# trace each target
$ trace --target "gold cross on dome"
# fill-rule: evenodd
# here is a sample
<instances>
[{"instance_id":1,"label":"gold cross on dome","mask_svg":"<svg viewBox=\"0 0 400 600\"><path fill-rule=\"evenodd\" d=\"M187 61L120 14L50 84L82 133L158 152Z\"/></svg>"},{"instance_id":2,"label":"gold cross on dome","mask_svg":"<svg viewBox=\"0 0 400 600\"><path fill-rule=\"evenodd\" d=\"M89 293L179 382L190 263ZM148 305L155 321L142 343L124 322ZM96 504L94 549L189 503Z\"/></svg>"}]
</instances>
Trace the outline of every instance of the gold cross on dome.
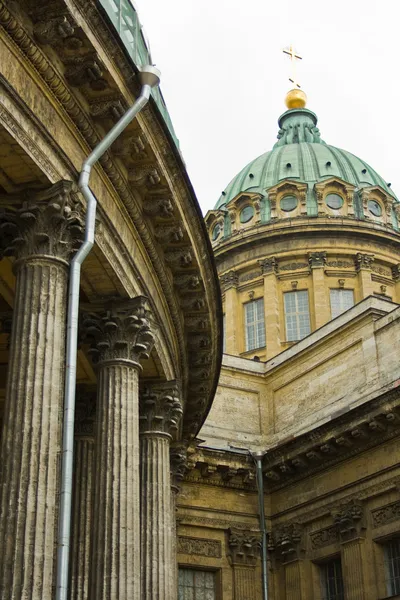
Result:
<instances>
[{"instance_id":1,"label":"gold cross on dome","mask_svg":"<svg viewBox=\"0 0 400 600\"><path fill-rule=\"evenodd\" d=\"M297 80L296 71L296 60L302 60L302 57L296 53L296 52L292 45L289 46L291 47L283 49L283 53L288 54L291 60L292 70L292 77L288 79L294 84L294 86L299 88L301 87Z\"/></svg>"}]
</instances>

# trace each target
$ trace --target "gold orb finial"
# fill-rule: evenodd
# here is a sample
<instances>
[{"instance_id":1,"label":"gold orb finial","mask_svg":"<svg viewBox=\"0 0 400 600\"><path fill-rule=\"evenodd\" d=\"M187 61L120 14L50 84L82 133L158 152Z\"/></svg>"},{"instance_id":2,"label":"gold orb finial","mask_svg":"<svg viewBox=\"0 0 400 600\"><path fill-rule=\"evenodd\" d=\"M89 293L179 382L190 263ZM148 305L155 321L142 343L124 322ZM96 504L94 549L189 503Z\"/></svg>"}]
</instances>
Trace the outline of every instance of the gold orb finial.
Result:
<instances>
[{"instance_id":1,"label":"gold orb finial","mask_svg":"<svg viewBox=\"0 0 400 600\"><path fill-rule=\"evenodd\" d=\"M287 94L285 99L285 103L288 109L303 108L306 106L307 98L306 94L300 89L291 89Z\"/></svg>"}]
</instances>

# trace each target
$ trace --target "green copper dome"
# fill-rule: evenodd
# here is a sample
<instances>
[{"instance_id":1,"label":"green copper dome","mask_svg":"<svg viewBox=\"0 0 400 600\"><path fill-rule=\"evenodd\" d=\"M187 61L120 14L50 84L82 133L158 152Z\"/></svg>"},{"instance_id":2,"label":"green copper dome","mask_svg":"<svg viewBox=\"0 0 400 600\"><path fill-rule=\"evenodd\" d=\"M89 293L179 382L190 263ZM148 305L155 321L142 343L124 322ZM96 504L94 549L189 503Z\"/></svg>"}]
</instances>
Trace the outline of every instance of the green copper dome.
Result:
<instances>
[{"instance_id":1,"label":"green copper dome","mask_svg":"<svg viewBox=\"0 0 400 600\"><path fill-rule=\"evenodd\" d=\"M331 177L337 177L359 188L378 185L394 198L396 196L385 181L366 163L349 152L326 144L320 137L320 133L317 127L317 116L311 111L304 108L288 110L279 119L279 125L278 140L273 149L260 156L248 164L229 184L222 194L215 207L217 209L222 208L240 192L256 192L264 194L268 189L285 179L291 179L295 181L313 185Z\"/></svg>"}]
</instances>

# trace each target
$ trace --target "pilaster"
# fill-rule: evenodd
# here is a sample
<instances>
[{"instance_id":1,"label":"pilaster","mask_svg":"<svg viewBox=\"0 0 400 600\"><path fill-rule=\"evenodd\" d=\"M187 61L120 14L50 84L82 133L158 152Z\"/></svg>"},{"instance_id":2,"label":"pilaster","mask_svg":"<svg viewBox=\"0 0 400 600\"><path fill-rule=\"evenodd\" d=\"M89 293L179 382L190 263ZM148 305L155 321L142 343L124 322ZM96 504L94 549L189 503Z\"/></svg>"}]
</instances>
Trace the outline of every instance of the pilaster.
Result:
<instances>
[{"instance_id":1,"label":"pilaster","mask_svg":"<svg viewBox=\"0 0 400 600\"><path fill-rule=\"evenodd\" d=\"M229 549L229 557L233 569L234 591L234 600L246 600L249 598L258 598L261 592L260 579L256 572L256 567L258 558L260 554L260 547L261 545L259 533L255 532L232 528L229 531L228 543Z\"/></svg>"},{"instance_id":2,"label":"pilaster","mask_svg":"<svg viewBox=\"0 0 400 600\"><path fill-rule=\"evenodd\" d=\"M266 341L266 355L267 359L276 356L281 350L280 323L278 281L277 277L278 265L277 261L275 257L271 257L259 261L264 280L264 303L265 319Z\"/></svg>"},{"instance_id":3,"label":"pilaster","mask_svg":"<svg viewBox=\"0 0 400 600\"><path fill-rule=\"evenodd\" d=\"M0 453L1 476L0 545L2 549L2 560L0 570L0 598L4 600L13 598L35 600L50 600L53 593L57 521L60 447L61 443L67 297L68 263L82 236L82 223L78 202L72 182L61 181L47 190L22 198L10 198L9 207L0 216L4 254L15 256L14 268L16 276L15 300L11 336L2 443Z\"/></svg>"},{"instance_id":4,"label":"pilaster","mask_svg":"<svg viewBox=\"0 0 400 600\"><path fill-rule=\"evenodd\" d=\"M220 282L221 290L225 297L225 351L227 354L238 355L241 350L239 348L240 339L238 337L238 321L240 317L239 310L239 302L237 290L238 282L238 274L234 271L229 271L220 277Z\"/></svg>"},{"instance_id":5,"label":"pilaster","mask_svg":"<svg viewBox=\"0 0 400 600\"><path fill-rule=\"evenodd\" d=\"M373 587L370 585L368 571L368 563L366 554L365 525L365 518L363 506L360 502L355 501L351 501L340 506L332 513L335 525L337 526L342 546L342 565L346 598L348 600L372 600L373 596Z\"/></svg>"},{"instance_id":6,"label":"pilaster","mask_svg":"<svg viewBox=\"0 0 400 600\"><path fill-rule=\"evenodd\" d=\"M329 299L328 300L325 284L325 276L324 269L326 262L326 252L314 252L309 254L309 261L313 283L313 292L314 312L315 328L317 329L326 323L331 319Z\"/></svg>"},{"instance_id":7,"label":"pilaster","mask_svg":"<svg viewBox=\"0 0 400 600\"><path fill-rule=\"evenodd\" d=\"M374 284L371 277L371 267L374 260L374 256L372 255L357 253L355 257L355 262L356 270L358 274L359 283L361 294L362 299L363 299L372 294L373 296Z\"/></svg>"},{"instance_id":8,"label":"pilaster","mask_svg":"<svg viewBox=\"0 0 400 600\"><path fill-rule=\"evenodd\" d=\"M281 526L278 526L273 535L272 543L270 541L270 550L274 555L275 561L284 565L284 572L286 600L305 600L307 587L304 556L304 543L302 527L296 523L289 523Z\"/></svg>"},{"instance_id":9,"label":"pilaster","mask_svg":"<svg viewBox=\"0 0 400 600\"><path fill-rule=\"evenodd\" d=\"M171 494L170 445L173 433L177 431L182 412L179 387L175 381L145 387L140 398L140 454L141 476L141 567L142 583L141 600L175 600L177 593L177 577L172 574L176 569L176 540L172 540L176 534L175 517Z\"/></svg>"},{"instance_id":10,"label":"pilaster","mask_svg":"<svg viewBox=\"0 0 400 600\"><path fill-rule=\"evenodd\" d=\"M98 381L95 472L92 551L90 582L90 592L92 600L140 600L140 518L138 381L141 357L148 357L153 344L153 338L143 296L115 303L105 313L84 316L82 325L87 337L92 343L91 351L98 360Z\"/></svg>"},{"instance_id":11,"label":"pilaster","mask_svg":"<svg viewBox=\"0 0 400 600\"><path fill-rule=\"evenodd\" d=\"M77 394L75 417L75 433L73 498L72 521L72 539L70 563L70 600L89 600L89 584L92 524L93 520L93 493L94 471L94 434L96 403L95 392L83 392L79 390Z\"/></svg>"}]
</instances>

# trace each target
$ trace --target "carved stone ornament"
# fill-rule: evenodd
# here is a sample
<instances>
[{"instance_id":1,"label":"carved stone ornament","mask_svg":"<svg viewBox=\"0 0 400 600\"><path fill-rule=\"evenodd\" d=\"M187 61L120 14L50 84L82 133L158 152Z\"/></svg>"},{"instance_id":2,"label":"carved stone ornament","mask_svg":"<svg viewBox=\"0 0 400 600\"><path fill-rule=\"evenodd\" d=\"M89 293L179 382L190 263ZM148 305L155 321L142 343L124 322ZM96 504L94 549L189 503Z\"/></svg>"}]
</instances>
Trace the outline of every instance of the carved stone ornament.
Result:
<instances>
[{"instance_id":1,"label":"carved stone ornament","mask_svg":"<svg viewBox=\"0 0 400 600\"><path fill-rule=\"evenodd\" d=\"M229 555L233 565L255 566L257 562L257 559L260 554L261 541L259 533L241 529L231 528L229 531L228 543L229 549Z\"/></svg>"},{"instance_id":2,"label":"carved stone ornament","mask_svg":"<svg viewBox=\"0 0 400 600\"><path fill-rule=\"evenodd\" d=\"M91 343L90 352L96 361L101 362L119 360L136 362L137 366L141 357L148 358L154 343L153 335L150 329L149 312L145 309L146 298L141 296L132 299L117 301L106 311L101 314L94 313L82 315L82 340Z\"/></svg>"},{"instance_id":3,"label":"carved stone ornament","mask_svg":"<svg viewBox=\"0 0 400 600\"><path fill-rule=\"evenodd\" d=\"M147 215L152 217L157 216L163 218L168 218L172 217L173 213L173 206L172 199L167 196L162 196L154 197L150 196L145 199L143 203L143 212Z\"/></svg>"},{"instance_id":4,"label":"carved stone ornament","mask_svg":"<svg viewBox=\"0 0 400 600\"><path fill-rule=\"evenodd\" d=\"M189 247L185 248L173 249L168 249L165 253L165 258L167 263L172 266L176 268L183 268L187 267L191 265L193 261L193 257L191 251Z\"/></svg>"},{"instance_id":5,"label":"carved stone ornament","mask_svg":"<svg viewBox=\"0 0 400 600\"><path fill-rule=\"evenodd\" d=\"M372 517L373 527L378 527L396 521L400 521L400 501L397 501L373 510L372 513Z\"/></svg>"},{"instance_id":6,"label":"carved stone ornament","mask_svg":"<svg viewBox=\"0 0 400 600\"><path fill-rule=\"evenodd\" d=\"M221 558L222 554L221 547L221 542L217 540L213 540L196 538L183 536L178 536L177 552L179 553L191 555L205 556L209 558Z\"/></svg>"},{"instance_id":7,"label":"carved stone ornament","mask_svg":"<svg viewBox=\"0 0 400 600\"><path fill-rule=\"evenodd\" d=\"M356 270L359 271L362 269L366 269L370 270L373 262L374 260L374 256L372 255L357 253L355 257L355 262Z\"/></svg>"},{"instance_id":8,"label":"carved stone ornament","mask_svg":"<svg viewBox=\"0 0 400 600\"><path fill-rule=\"evenodd\" d=\"M73 35L75 30L75 24L72 18L68 15L62 15L57 17L37 22L34 27L34 34L36 39L42 44L48 44L52 46L55 46L59 44L65 39Z\"/></svg>"},{"instance_id":9,"label":"carved stone ornament","mask_svg":"<svg viewBox=\"0 0 400 600\"><path fill-rule=\"evenodd\" d=\"M339 534L338 529L336 525L332 525L332 526L310 533L311 547L313 550L337 543L339 540Z\"/></svg>"},{"instance_id":10,"label":"carved stone ornament","mask_svg":"<svg viewBox=\"0 0 400 600\"><path fill-rule=\"evenodd\" d=\"M174 443L170 448L170 458L171 480L171 486L174 491L179 491L180 485L184 478L189 468L188 462L187 449L186 445L181 443Z\"/></svg>"},{"instance_id":11,"label":"carved stone ornament","mask_svg":"<svg viewBox=\"0 0 400 600\"><path fill-rule=\"evenodd\" d=\"M178 243L183 240L183 232L182 227L176 224L167 225L163 224L156 227L155 231L155 235L158 241L162 244Z\"/></svg>"},{"instance_id":12,"label":"carved stone ornament","mask_svg":"<svg viewBox=\"0 0 400 600\"><path fill-rule=\"evenodd\" d=\"M324 252L315 252L309 253L308 260L309 258L309 264L311 268L320 268L325 266L326 262L326 252L322 251Z\"/></svg>"},{"instance_id":13,"label":"carved stone ornament","mask_svg":"<svg viewBox=\"0 0 400 600\"><path fill-rule=\"evenodd\" d=\"M274 257L271 257L258 261L260 265L261 269L263 275L273 273L277 273L278 271L278 263L276 258Z\"/></svg>"},{"instance_id":14,"label":"carved stone ornament","mask_svg":"<svg viewBox=\"0 0 400 600\"><path fill-rule=\"evenodd\" d=\"M224 292L232 288L236 288L238 284L239 278L238 280L238 275L235 271L231 270L220 277L220 281L221 291Z\"/></svg>"},{"instance_id":15,"label":"carved stone ornament","mask_svg":"<svg viewBox=\"0 0 400 600\"><path fill-rule=\"evenodd\" d=\"M112 97L110 98L105 98L97 99L90 104L90 111L91 115L95 118L109 118L114 121L118 121L126 112L125 108L120 98Z\"/></svg>"},{"instance_id":16,"label":"carved stone ornament","mask_svg":"<svg viewBox=\"0 0 400 600\"><path fill-rule=\"evenodd\" d=\"M155 186L160 183L161 179L160 175L158 171L155 167L149 166L144 167L135 167L130 170L128 175L130 181L134 183L138 186L145 186L150 187Z\"/></svg>"},{"instance_id":17,"label":"carved stone ornament","mask_svg":"<svg viewBox=\"0 0 400 600\"><path fill-rule=\"evenodd\" d=\"M270 551L275 553L275 557L283 562L289 562L301 558L304 552L303 534L303 530L301 525L297 523L289 523L278 526L273 531L269 541L269 547Z\"/></svg>"},{"instance_id":18,"label":"carved stone ornament","mask_svg":"<svg viewBox=\"0 0 400 600\"><path fill-rule=\"evenodd\" d=\"M76 57L71 61L65 73L65 77L72 86L79 87L89 84L94 89L100 91L106 89L108 85L106 80L103 77L104 68L97 56L92 54L86 56Z\"/></svg>"},{"instance_id":19,"label":"carved stone ornament","mask_svg":"<svg viewBox=\"0 0 400 600\"><path fill-rule=\"evenodd\" d=\"M3 255L14 256L18 259L25 259L32 256L52 256L68 262L71 256L81 244L83 237L83 226L82 207L77 196L75 184L69 181L60 181L49 188L23 200L15 199L15 209L13 198L5 198L12 208L4 208L0 213L0 232Z\"/></svg>"},{"instance_id":20,"label":"carved stone ornament","mask_svg":"<svg viewBox=\"0 0 400 600\"><path fill-rule=\"evenodd\" d=\"M140 395L140 429L141 433L161 433L171 435L177 431L181 417L183 413L181 399L180 387L177 382L166 382L168 383L154 384L143 388Z\"/></svg>"},{"instance_id":21,"label":"carved stone ornament","mask_svg":"<svg viewBox=\"0 0 400 600\"><path fill-rule=\"evenodd\" d=\"M400 264L398 264L392 267L392 276L394 281L396 282L400 281Z\"/></svg>"},{"instance_id":22,"label":"carved stone ornament","mask_svg":"<svg viewBox=\"0 0 400 600\"><path fill-rule=\"evenodd\" d=\"M341 505L336 509L331 512L334 520L334 524L337 526L341 541L343 542L352 540L360 536L365 528L364 512L362 504L354 500Z\"/></svg>"},{"instance_id":23,"label":"carved stone ornament","mask_svg":"<svg viewBox=\"0 0 400 600\"><path fill-rule=\"evenodd\" d=\"M129 157L133 159L133 160L137 157L143 159L148 157L146 150L147 143L146 139L142 133L136 133L127 137L123 137L119 139L114 143L113 148L113 152L118 156Z\"/></svg>"}]
</instances>

